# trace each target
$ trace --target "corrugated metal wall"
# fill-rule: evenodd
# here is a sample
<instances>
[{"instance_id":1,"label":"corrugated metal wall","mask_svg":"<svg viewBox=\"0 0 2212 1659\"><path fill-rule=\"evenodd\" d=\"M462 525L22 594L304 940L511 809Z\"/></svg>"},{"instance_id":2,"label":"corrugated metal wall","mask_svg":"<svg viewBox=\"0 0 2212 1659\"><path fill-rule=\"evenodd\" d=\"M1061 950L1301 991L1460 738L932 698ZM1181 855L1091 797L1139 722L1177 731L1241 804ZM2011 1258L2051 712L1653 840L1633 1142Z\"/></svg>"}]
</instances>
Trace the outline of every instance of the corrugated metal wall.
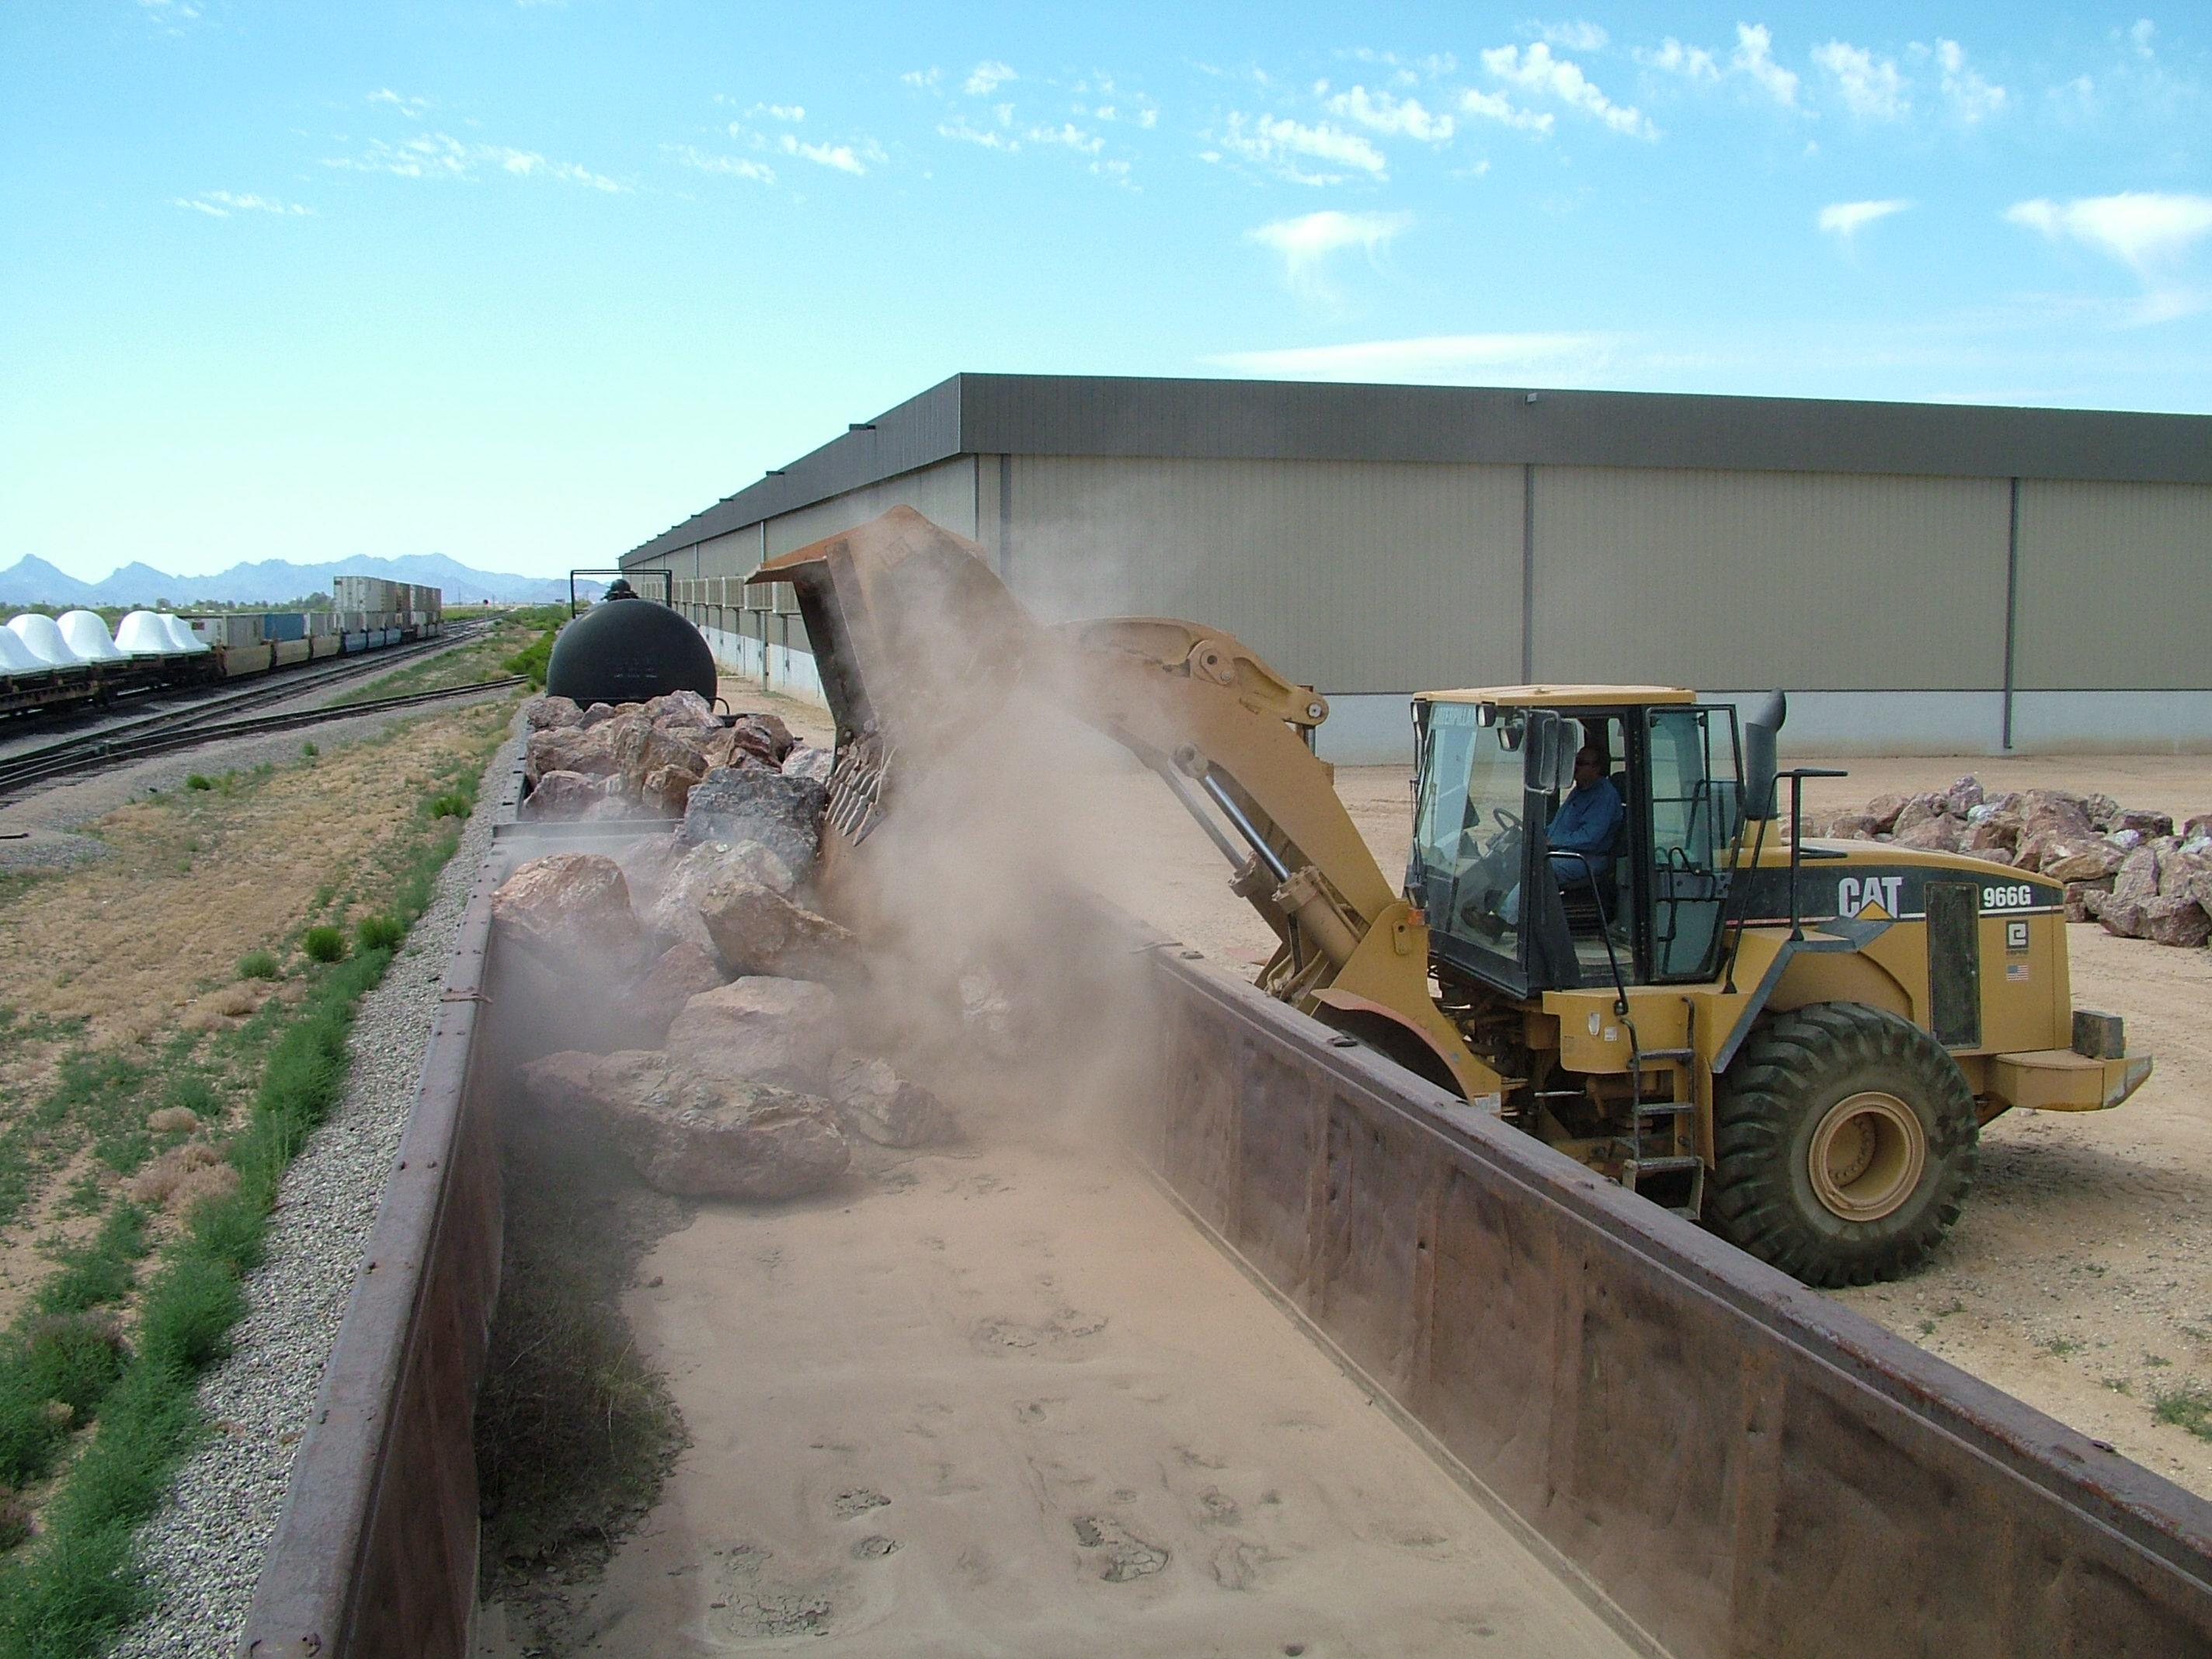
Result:
<instances>
[{"instance_id":1,"label":"corrugated metal wall","mask_svg":"<svg viewBox=\"0 0 2212 1659\"><path fill-rule=\"evenodd\" d=\"M1516 467L1350 462L1130 459L1017 456L1010 459L1012 534L1004 561L1017 593L1047 617L1158 613L1209 621L1230 629L1286 673L1340 694L1517 678L1520 647L1522 471Z\"/></svg>"},{"instance_id":2,"label":"corrugated metal wall","mask_svg":"<svg viewBox=\"0 0 2212 1659\"><path fill-rule=\"evenodd\" d=\"M1535 471L1534 674L1544 680L1679 684L1696 687L1778 685L1809 690L1995 689L2002 686L2009 501L2008 481L1723 471L1546 467Z\"/></svg>"},{"instance_id":3,"label":"corrugated metal wall","mask_svg":"<svg viewBox=\"0 0 2212 1659\"><path fill-rule=\"evenodd\" d=\"M2180 690L2212 686L2212 488L2199 485L2025 481L2021 482L2015 683L2024 690Z\"/></svg>"},{"instance_id":4,"label":"corrugated metal wall","mask_svg":"<svg viewBox=\"0 0 2212 1659\"><path fill-rule=\"evenodd\" d=\"M961 457L833 498L769 520L767 556L773 557L876 517L896 504L912 507L942 526L972 538L975 534L975 471L973 457Z\"/></svg>"}]
</instances>

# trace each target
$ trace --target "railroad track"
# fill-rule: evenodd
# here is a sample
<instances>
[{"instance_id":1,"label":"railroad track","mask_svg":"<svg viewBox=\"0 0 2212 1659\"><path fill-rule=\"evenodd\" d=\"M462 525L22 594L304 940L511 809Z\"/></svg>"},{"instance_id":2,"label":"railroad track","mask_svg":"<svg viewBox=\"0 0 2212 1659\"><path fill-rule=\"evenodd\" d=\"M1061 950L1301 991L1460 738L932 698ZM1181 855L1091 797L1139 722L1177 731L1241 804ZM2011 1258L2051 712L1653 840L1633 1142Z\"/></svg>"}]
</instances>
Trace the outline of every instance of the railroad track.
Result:
<instances>
[{"instance_id":1,"label":"railroad track","mask_svg":"<svg viewBox=\"0 0 2212 1659\"><path fill-rule=\"evenodd\" d=\"M127 731L92 734L0 761L0 800L11 796L25 786L229 738L266 734L524 685L526 676L507 676L489 680L350 703L341 706L211 723L203 711L179 711L179 716L199 715L179 729L176 716L156 717L163 729L147 731L140 722Z\"/></svg>"},{"instance_id":2,"label":"railroad track","mask_svg":"<svg viewBox=\"0 0 2212 1659\"><path fill-rule=\"evenodd\" d=\"M257 676L244 688L224 688L137 719L116 721L60 742L82 742L167 728L310 694L325 687L339 687L356 680L378 677L401 665L452 648L478 635L483 624L465 625L436 638L343 657L330 662L275 669ZM175 688L132 695L129 702L151 701L176 694ZM25 754L44 751L20 750L0 756L0 765Z\"/></svg>"}]
</instances>

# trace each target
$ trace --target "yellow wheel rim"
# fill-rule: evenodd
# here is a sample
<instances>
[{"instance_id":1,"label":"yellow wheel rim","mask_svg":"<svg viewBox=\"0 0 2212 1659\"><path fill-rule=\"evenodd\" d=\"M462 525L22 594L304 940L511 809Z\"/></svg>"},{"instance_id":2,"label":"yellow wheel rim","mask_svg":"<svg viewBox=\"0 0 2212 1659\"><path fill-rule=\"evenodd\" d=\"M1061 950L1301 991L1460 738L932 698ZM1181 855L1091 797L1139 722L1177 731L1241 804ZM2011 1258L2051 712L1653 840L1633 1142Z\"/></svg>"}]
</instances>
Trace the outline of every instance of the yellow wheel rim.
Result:
<instances>
[{"instance_id":1,"label":"yellow wheel rim","mask_svg":"<svg viewBox=\"0 0 2212 1659\"><path fill-rule=\"evenodd\" d=\"M1898 1210L1918 1184L1926 1160L1926 1136L1918 1117L1898 1097L1877 1091L1850 1096L1830 1107L1815 1126L1808 1151L1808 1170L1814 1191L1823 1206L1839 1218L1857 1223L1879 1219Z\"/></svg>"}]
</instances>

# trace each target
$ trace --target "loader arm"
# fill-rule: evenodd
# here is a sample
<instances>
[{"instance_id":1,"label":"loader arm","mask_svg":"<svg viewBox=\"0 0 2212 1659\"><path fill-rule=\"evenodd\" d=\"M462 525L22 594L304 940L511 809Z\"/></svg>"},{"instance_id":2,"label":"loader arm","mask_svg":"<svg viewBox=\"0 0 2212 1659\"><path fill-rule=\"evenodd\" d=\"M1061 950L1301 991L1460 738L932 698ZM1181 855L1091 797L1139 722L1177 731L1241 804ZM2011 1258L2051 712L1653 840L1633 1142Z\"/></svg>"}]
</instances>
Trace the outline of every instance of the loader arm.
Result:
<instances>
[{"instance_id":1,"label":"loader arm","mask_svg":"<svg viewBox=\"0 0 2212 1659\"><path fill-rule=\"evenodd\" d=\"M1464 1042L1428 990L1429 940L1425 919L1386 880L1304 735L1327 718L1326 700L1279 674L1227 633L1176 619L1129 617L1042 626L993 574L980 547L900 507L877 520L774 559L747 580L794 586L840 737L825 825L830 858L858 846L896 803L896 774L959 740L1023 684L1125 746L1165 783L1236 867L1231 888L1258 910L1279 942L1258 982L1269 994L1362 1037L1472 1101L1498 1095L1502 1081Z\"/></svg>"}]
</instances>

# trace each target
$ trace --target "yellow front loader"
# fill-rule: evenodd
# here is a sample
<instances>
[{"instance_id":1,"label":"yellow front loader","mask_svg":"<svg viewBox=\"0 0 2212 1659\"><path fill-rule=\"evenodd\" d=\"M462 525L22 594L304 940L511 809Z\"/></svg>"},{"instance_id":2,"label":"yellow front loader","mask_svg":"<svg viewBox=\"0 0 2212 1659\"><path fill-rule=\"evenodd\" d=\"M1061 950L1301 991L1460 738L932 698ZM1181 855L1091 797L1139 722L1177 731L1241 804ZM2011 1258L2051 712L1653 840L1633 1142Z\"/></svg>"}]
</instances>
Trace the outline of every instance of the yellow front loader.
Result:
<instances>
[{"instance_id":1,"label":"yellow front loader","mask_svg":"<svg viewBox=\"0 0 2212 1659\"><path fill-rule=\"evenodd\" d=\"M2088 1110L2119 1104L2150 1073L2114 1018L2072 1009L2060 887L2033 875L1954 854L1777 835L1778 788L1814 774L1778 772L1773 750L1783 702L1740 714L1675 687L1516 686L1420 694L1413 702L1419 749L1413 847L1402 887L1386 880L1310 745L1328 705L1218 629L1141 617L1042 626L1011 595L975 545L905 507L765 563L749 580L794 586L839 736L824 839L832 866L896 806L900 775L929 765L1024 683L1128 748L1179 799L1234 866L1231 882L1277 936L1261 988L1808 1282L1829 1285L1895 1276L1922 1261L1957 1218L1971 1183L1979 1125L2012 1106Z\"/></svg>"}]
</instances>

